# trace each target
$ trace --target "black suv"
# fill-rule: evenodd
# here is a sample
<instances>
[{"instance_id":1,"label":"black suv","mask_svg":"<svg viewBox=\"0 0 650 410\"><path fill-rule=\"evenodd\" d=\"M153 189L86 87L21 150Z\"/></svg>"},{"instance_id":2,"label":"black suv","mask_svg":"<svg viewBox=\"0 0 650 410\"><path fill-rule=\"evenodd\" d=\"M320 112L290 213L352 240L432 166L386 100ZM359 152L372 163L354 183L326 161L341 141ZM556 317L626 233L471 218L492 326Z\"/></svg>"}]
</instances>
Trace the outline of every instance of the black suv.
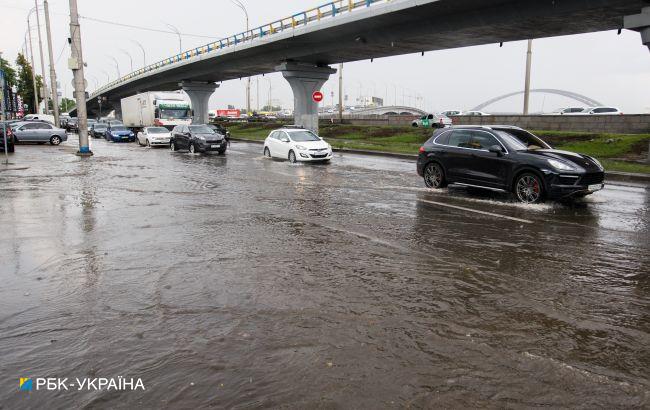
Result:
<instances>
[{"instance_id":1,"label":"black suv","mask_svg":"<svg viewBox=\"0 0 650 410\"><path fill-rule=\"evenodd\" d=\"M518 127L506 126L456 126L451 128L439 130L420 149L417 168L418 174L423 177L426 185L432 188L442 188L452 183L487 189L514 193L518 200L525 203L537 203L547 198L556 199L585 196L604 188L604 169L596 159L588 156L554 149L549 145L531 133Z\"/></svg>"},{"instance_id":2,"label":"black suv","mask_svg":"<svg viewBox=\"0 0 650 410\"><path fill-rule=\"evenodd\" d=\"M15 142L13 132L9 124L6 125L7 135L7 153L11 153L15 152ZM0 121L0 150L4 152L4 137L5 139L4 132L5 126Z\"/></svg>"},{"instance_id":3,"label":"black suv","mask_svg":"<svg viewBox=\"0 0 650 410\"><path fill-rule=\"evenodd\" d=\"M200 125L180 125L175 127L171 134L170 149L174 151L183 149L187 149L191 153L216 151L220 154L224 154L227 149L227 142L224 135L217 133L207 125L202 124Z\"/></svg>"}]
</instances>

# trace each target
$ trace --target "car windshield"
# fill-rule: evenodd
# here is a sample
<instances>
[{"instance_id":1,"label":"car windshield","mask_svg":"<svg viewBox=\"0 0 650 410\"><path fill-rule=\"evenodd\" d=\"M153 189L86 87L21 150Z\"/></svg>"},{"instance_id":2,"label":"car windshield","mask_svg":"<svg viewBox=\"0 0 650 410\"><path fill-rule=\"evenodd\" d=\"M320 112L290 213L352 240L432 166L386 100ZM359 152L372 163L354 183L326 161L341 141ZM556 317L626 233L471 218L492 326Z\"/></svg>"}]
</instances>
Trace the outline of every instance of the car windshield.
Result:
<instances>
[{"instance_id":1,"label":"car windshield","mask_svg":"<svg viewBox=\"0 0 650 410\"><path fill-rule=\"evenodd\" d=\"M96 120L88 119L87 122L89 124L93 124L97 122Z\"/></svg>"},{"instance_id":2,"label":"car windshield","mask_svg":"<svg viewBox=\"0 0 650 410\"><path fill-rule=\"evenodd\" d=\"M94 124L93 128L96 129L106 129L107 127L106 125L102 124Z\"/></svg>"},{"instance_id":3,"label":"car windshield","mask_svg":"<svg viewBox=\"0 0 650 410\"><path fill-rule=\"evenodd\" d=\"M293 132L289 133L290 136L292 140L296 142L301 142L318 141L321 139L320 138L310 131L295 131L297 132Z\"/></svg>"},{"instance_id":4,"label":"car windshield","mask_svg":"<svg viewBox=\"0 0 650 410\"><path fill-rule=\"evenodd\" d=\"M517 151L535 150L544 149L551 149L551 147L543 141L534 135L526 131L520 130L495 130L496 133L510 146Z\"/></svg>"},{"instance_id":5,"label":"car windshield","mask_svg":"<svg viewBox=\"0 0 650 410\"><path fill-rule=\"evenodd\" d=\"M206 125L196 125L194 126L189 126L189 128L192 133L205 134L214 134L214 132L211 128Z\"/></svg>"},{"instance_id":6,"label":"car windshield","mask_svg":"<svg viewBox=\"0 0 650 410\"><path fill-rule=\"evenodd\" d=\"M155 134L159 134L166 133L170 132L165 128L161 127L150 127L152 128L147 128L148 133Z\"/></svg>"},{"instance_id":7,"label":"car windshield","mask_svg":"<svg viewBox=\"0 0 650 410\"><path fill-rule=\"evenodd\" d=\"M127 131L127 128L123 126L113 126L111 129L111 131Z\"/></svg>"}]
</instances>

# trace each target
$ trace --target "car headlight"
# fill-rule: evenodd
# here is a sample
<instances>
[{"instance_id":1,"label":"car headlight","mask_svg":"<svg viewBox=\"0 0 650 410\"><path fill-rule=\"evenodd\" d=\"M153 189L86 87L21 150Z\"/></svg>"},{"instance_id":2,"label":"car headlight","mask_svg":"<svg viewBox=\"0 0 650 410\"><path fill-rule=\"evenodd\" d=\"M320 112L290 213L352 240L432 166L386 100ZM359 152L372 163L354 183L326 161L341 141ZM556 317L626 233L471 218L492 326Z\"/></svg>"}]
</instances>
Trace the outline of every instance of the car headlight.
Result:
<instances>
[{"instance_id":1,"label":"car headlight","mask_svg":"<svg viewBox=\"0 0 650 410\"><path fill-rule=\"evenodd\" d=\"M552 159L547 159L548 163L553 167L558 170L563 171L574 171L577 169L576 168L564 162L558 160Z\"/></svg>"},{"instance_id":2,"label":"car headlight","mask_svg":"<svg viewBox=\"0 0 650 410\"><path fill-rule=\"evenodd\" d=\"M296 145L296 149L301 150L306 150L307 148L301 145Z\"/></svg>"},{"instance_id":3,"label":"car headlight","mask_svg":"<svg viewBox=\"0 0 650 410\"><path fill-rule=\"evenodd\" d=\"M128 135L131 137L135 136L134 135L134 133L132 132Z\"/></svg>"},{"instance_id":4,"label":"car headlight","mask_svg":"<svg viewBox=\"0 0 650 410\"><path fill-rule=\"evenodd\" d=\"M207 139L203 136L198 136L197 138L200 140L204 141Z\"/></svg>"}]
</instances>

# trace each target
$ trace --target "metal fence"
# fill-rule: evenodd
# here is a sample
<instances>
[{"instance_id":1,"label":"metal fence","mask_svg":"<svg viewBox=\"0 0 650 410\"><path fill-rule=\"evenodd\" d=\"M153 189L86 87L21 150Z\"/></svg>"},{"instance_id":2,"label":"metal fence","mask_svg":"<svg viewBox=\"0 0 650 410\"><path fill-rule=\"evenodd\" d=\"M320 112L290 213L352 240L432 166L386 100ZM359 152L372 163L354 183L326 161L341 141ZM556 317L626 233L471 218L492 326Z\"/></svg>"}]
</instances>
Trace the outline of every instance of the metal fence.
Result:
<instances>
[{"instance_id":1,"label":"metal fence","mask_svg":"<svg viewBox=\"0 0 650 410\"><path fill-rule=\"evenodd\" d=\"M149 65L124 76L99 88L93 92L93 97L120 84L147 73L204 55L270 36L300 27L303 27L326 18L334 18L339 15L353 12L359 9L369 7L377 3L387 3L395 0L338 0L293 15L213 42L183 52Z\"/></svg>"}]
</instances>

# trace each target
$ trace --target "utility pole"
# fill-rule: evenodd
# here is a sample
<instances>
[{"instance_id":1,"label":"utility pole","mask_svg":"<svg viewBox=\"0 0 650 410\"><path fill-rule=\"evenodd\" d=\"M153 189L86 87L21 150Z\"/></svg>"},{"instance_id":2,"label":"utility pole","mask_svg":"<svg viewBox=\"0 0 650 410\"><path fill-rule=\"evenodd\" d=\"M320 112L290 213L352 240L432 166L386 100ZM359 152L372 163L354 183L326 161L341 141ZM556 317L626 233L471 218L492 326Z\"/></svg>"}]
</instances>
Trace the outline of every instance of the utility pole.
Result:
<instances>
[{"instance_id":1,"label":"utility pole","mask_svg":"<svg viewBox=\"0 0 650 410\"><path fill-rule=\"evenodd\" d=\"M260 102L259 95L260 97L259 88L259 76L257 76L256 79L256 85L257 99L256 97L257 105L257 110L259 113L260 109Z\"/></svg>"},{"instance_id":2,"label":"utility pole","mask_svg":"<svg viewBox=\"0 0 650 410\"><path fill-rule=\"evenodd\" d=\"M528 45L526 65L525 93L524 98L524 104L523 115L529 115L530 90L531 82L532 57L532 49L533 39L528 40Z\"/></svg>"},{"instance_id":3,"label":"utility pole","mask_svg":"<svg viewBox=\"0 0 650 410\"><path fill-rule=\"evenodd\" d=\"M73 73L74 78L75 92L79 133L79 150L77 155L82 156L89 156L93 155L90 149L89 144L87 128L87 113L85 89L84 67L79 19L77 8L77 0L69 0L70 12L71 57L69 61L69 66Z\"/></svg>"},{"instance_id":4,"label":"utility pole","mask_svg":"<svg viewBox=\"0 0 650 410\"><path fill-rule=\"evenodd\" d=\"M32 45L31 28L29 16L27 20L28 26L29 48L30 50L32 75L34 98L35 99L34 114L37 114L39 109L39 96L37 86L35 70L33 49Z\"/></svg>"},{"instance_id":5,"label":"utility pole","mask_svg":"<svg viewBox=\"0 0 650 410\"><path fill-rule=\"evenodd\" d=\"M341 125L343 122L343 112L344 110L343 105L344 101L343 92L343 63L340 63L339 66L339 120Z\"/></svg>"},{"instance_id":6,"label":"utility pole","mask_svg":"<svg viewBox=\"0 0 650 410\"><path fill-rule=\"evenodd\" d=\"M50 25L49 10L48 0L44 0L44 8L46 28L46 32L48 44L48 50L50 65L50 77L52 96L55 124L58 128L60 126L58 97L57 82L52 46L52 41Z\"/></svg>"},{"instance_id":7,"label":"utility pole","mask_svg":"<svg viewBox=\"0 0 650 410\"><path fill-rule=\"evenodd\" d=\"M43 86L44 105L44 109L43 113L47 115L49 108L49 102L47 84L45 71L45 67L43 49L41 33L40 28L40 21L38 5L38 0L34 0L35 2L35 10L37 22L37 28L39 44L40 59L41 67L41 71Z\"/></svg>"}]
</instances>

